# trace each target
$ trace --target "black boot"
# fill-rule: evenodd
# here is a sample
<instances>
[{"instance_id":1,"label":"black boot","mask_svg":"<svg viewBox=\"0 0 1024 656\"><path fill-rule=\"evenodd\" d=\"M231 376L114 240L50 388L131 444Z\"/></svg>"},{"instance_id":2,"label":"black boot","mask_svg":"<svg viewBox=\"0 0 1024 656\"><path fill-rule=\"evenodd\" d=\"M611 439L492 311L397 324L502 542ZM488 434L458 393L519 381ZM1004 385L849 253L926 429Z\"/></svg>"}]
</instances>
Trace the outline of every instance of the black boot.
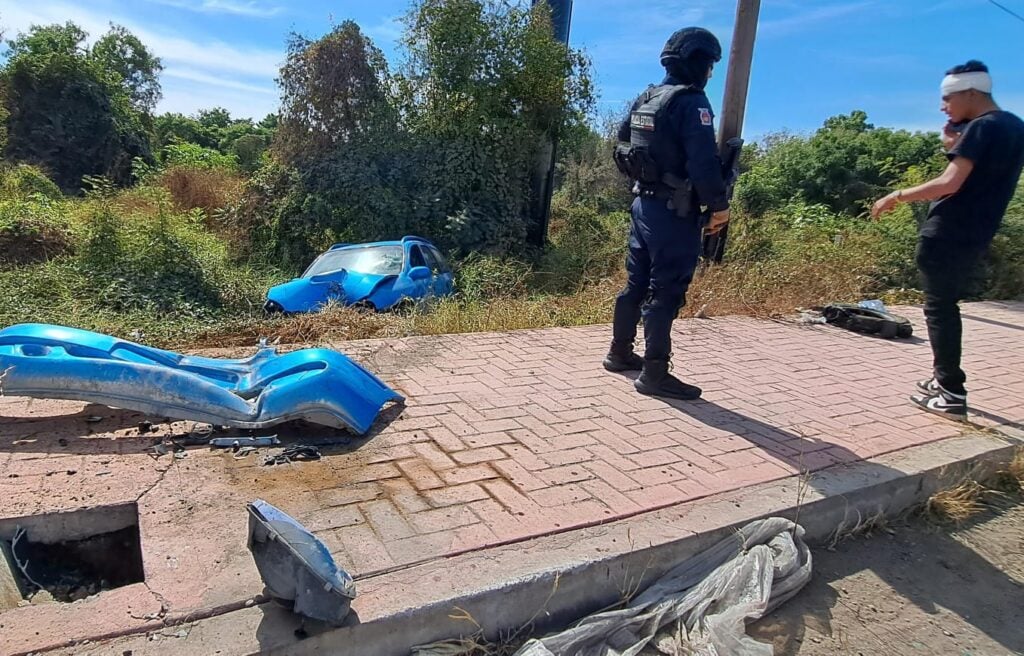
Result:
<instances>
[{"instance_id":1,"label":"black boot","mask_svg":"<svg viewBox=\"0 0 1024 656\"><path fill-rule=\"evenodd\" d=\"M635 389L642 394L682 400L695 400L701 397L702 390L695 386L684 383L669 373L669 360L656 360L644 359L642 372L635 382Z\"/></svg>"},{"instance_id":2,"label":"black boot","mask_svg":"<svg viewBox=\"0 0 1024 656\"><path fill-rule=\"evenodd\" d=\"M603 363L604 368L611 372L622 372L634 370L641 370L643 366L643 359L633 351L632 344L621 346L613 342L613 343Z\"/></svg>"}]
</instances>

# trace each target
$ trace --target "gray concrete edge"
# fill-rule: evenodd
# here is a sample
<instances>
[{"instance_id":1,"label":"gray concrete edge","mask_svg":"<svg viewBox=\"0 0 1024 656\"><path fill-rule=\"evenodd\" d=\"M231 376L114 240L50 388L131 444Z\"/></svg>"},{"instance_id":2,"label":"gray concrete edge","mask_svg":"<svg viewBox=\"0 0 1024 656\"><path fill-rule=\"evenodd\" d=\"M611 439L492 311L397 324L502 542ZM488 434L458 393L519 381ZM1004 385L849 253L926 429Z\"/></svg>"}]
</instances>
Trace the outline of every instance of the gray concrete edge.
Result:
<instances>
[{"instance_id":1,"label":"gray concrete edge","mask_svg":"<svg viewBox=\"0 0 1024 656\"><path fill-rule=\"evenodd\" d=\"M169 653L201 653L214 645L224 654L248 654L406 656L413 646L476 633L478 626L489 639L499 638L526 626L541 630L562 625L618 602L631 591L640 590L671 567L715 543L749 522L767 516L787 516L804 526L809 541L820 542L879 515L894 517L926 501L934 492L969 478L983 481L1007 465L1020 445L991 431L966 435L905 449L857 463L832 467L809 475L760 484L598 526L465 554L361 580L355 607L359 620L342 628L305 626L310 635L300 641L294 634L299 619L270 603L197 622L184 639L168 639ZM138 635L117 642L127 648L132 640L146 640ZM457 618L464 611L472 620Z\"/></svg>"}]
</instances>

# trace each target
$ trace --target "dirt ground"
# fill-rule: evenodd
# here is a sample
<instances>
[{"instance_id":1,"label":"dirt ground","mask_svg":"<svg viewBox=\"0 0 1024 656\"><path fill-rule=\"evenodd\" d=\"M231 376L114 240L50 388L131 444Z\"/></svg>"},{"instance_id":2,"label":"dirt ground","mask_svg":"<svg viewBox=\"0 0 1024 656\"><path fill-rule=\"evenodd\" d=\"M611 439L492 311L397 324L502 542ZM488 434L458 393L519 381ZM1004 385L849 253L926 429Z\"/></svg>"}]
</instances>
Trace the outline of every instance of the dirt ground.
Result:
<instances>
[{"instance_id":1,"label":"dirt ground","mask_svg":"<svg viewBox=\"0 0 1024 656\"><path fill-rule=\"evenodd\" d=\"M893 534L883 531L868 537L848 539L833 550L814 549L814 578L807 588L775 613L748 629L758 640L775 643L775 655L822 656L840 654L999 656L1024 653L1024 504L1008 504L979 516L958 529L937 527L919 519L892 526Z\"/></svg>"}]
</instances>

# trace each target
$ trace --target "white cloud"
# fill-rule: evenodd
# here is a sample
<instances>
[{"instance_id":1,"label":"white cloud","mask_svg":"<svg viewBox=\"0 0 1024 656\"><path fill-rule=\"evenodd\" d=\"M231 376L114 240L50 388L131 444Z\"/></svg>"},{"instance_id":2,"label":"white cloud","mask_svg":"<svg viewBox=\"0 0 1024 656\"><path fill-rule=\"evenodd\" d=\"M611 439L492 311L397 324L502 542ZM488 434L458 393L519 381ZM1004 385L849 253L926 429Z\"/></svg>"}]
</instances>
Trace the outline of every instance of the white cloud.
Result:
<instances>
[{"instance_id":1,"label":"white cloud","mask_svg":"<svg viewBox=\"0 0 1024 656\"><path fill-rule=\"evenodd\" d=\"M116 15L99 16L74 6L61 3L38 2L30 8L20 5L2 10L3 24L12 31L24 31L34 24L44 24L74 22L87 31L93 40L107 31L110 23L123 25L141 39L164 63L169 68L176 63L203 69L272 79L277 75L280 64L284 58L283 50L237 47L218 41L197 41L151 29Z\"/></svg>"},{"instance_id":2,"label":"white cloud","mask_svg":"<svg viewBox=\"0 0 1024 656\"><path fill-rule=\"evenodd\" d=\"M277 95L277 90L273 85L262 86L255 84L251 84L227 78L219 77L191 69L176 67L164 71L163 76L191 81L206 85L222 88L227 88L261 94Z\"/></svg>"},{"instance_id":3,"label":"white cloud","mask_svg":"<svg viewBox=\"0 0 1024 656\"><path fill-rule=\"evenodd\" d=\"M102 14L61 2L39 1L31 5L0 2L0 19L9 36L18 31L26 31L31 25L74 22L88 32L93 40L107 31L111 22L123 25L141 39L162 61L165 67L163 73L164 100L158 105L158 111L180 111L192 113L199 109L218 105L227 107L241 116L262 116L276 108L276 87L274 82L284 58L284 51L231 45L217 40L202 40L169 33L158 27L152 27L106 12ZM187 86L171 83L174 79L192 82ZM231 0L204 0L208 2L227 2ZM197 83L203 87L201 91L196 88Z\"/></svg>"},{"instance_id":4,"label":"white cloud","mask_svg":"<svg viewBox=\"0 0 1024 656\"><path fill-rule=\"evenodd\" d=\"M386 18L374 25L361 28L363 32L374 40L384 42L396 43L402 35L404 28L401 15L394 15Z\"/></svg>"},{"instance_id":5,"label":"white cloud","mask_svg":"<svg viewBox=\"0 0 1024 656\"><path fill-rule=\"evenodd\" d=\"M257 94L246 91L239 91L214 85L197 87L195 83L177 84L172 80L170 84L165 84L164 96L158 107L158 112L172 112L190 115L194 114L200 110L215 107L222 107L228 110L232 117L260 119L278 110L278 100L275 96L261 93Z\"/></svg>"},{"instance_id":6,"label":"white cloud","mask_svg":"<svg viewBox=\"0 0 1024 656\"><path fill-rule=\"evenodd\" d=\"M178 37L161 35L146 30L129 27L167 64L184 64L209 70L272 79L276 76L284 59L283 51L276 51L252 48L240 48L220 42L213 41L202 43Z\"/></svg>"},{"instance_id":7,"label":"white cloud","mask_svg":"<svg viewBox=\"0 0 1024 656\"><path fill-rule=\"evenodd\" d=\"M261 18L270 17L281 13L284 9L283 7L252 1L222 0L147 0L153 3L203 13L219 13Z\"/></svg>"},{"instance_id":8,"label":"white cloud","mask_svg":"<svg viewBox=\"0 0 1024 656\"><path fill-rule=\"evenodd\" d=\"M859 2L826 6L815 9L799 12L785 18L766 20L760 20L758 27L758 36L772 37L797 32L844 17L859 13L868 8L874 6L876 2L872 1Z\"/></svg>"}]
</instances>

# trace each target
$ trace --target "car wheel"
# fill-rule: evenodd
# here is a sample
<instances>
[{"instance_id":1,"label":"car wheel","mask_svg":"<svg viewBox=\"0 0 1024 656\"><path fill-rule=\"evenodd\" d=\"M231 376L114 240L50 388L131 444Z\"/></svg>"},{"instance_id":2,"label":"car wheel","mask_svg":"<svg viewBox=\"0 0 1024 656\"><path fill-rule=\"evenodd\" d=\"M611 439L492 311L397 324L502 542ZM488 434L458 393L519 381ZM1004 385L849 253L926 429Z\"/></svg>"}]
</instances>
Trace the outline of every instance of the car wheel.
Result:
<instances>
[{"instance_id":1,"label":"car wheel","mask_svg":"<svg viewBox=\"0 0 1024 656\"><path fill-rule=\"evenodd\" d=\"M360 312L373 313L377 311L376 307L372 301L365 300L352 304L351 307L356 310Z\"/></svg>"},{"instance_id":2,"label":"car wheel","mask_svg":"<svg viewBox=\"0 0 1024 656\"><path fill-rule=\"evenodd\" d=\"M271 300L267 300L264 305L263 308L264 313L268 315L284 314L284 310L282 305L276 302Z\"/></svg>"}]
</instances>

